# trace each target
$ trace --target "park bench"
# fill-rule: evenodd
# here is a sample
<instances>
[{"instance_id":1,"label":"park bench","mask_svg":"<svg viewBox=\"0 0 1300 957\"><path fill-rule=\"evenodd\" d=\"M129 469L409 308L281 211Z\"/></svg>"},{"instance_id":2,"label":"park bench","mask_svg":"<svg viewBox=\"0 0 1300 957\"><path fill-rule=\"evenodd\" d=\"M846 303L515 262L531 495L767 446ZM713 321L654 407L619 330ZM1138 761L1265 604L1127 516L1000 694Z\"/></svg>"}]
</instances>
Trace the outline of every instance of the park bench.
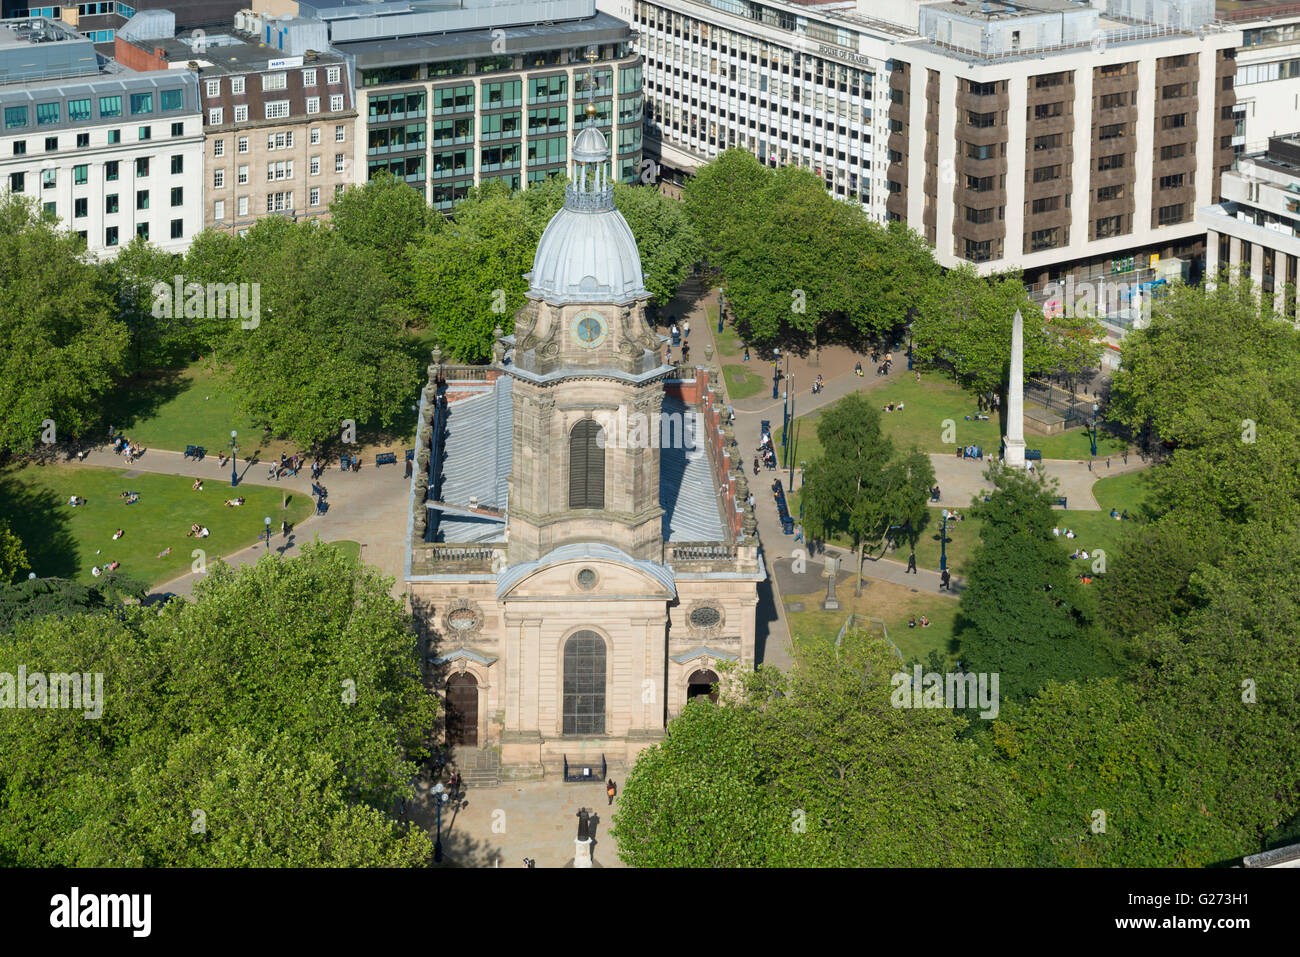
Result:
<instances>
[{"instance_id":1,"label":"park bench","mask_svg":"<svg viewBox=\"0 0 1300 957\"><path fill-rule=\"evenodd\" d=\"M1068 508L1068 503L1067 497L1063 496L1053 498L1053 505L1058 505L1064 508Z\"/></svg>"},{"instance_id":2,"label":"park bench","mask_svg":"<svg viewBox=\"0 0 1300 957\"><path fill-rule=\"evenodd\" d=\"M184 454L184 458L192 458L196 461L200 461L204 458L206 451L204 447L193 445L187 445Z\"/></svg>"},{"instance_id":3,"label":"park bench","mask_svg":"<svg viewBox=\"0 0 1300 957\"><path fill-rule=\"evenodd\" d=\"M774 488L774 495L782 528L784 534L793 534L794 528L794 522L789 512L785 494L781 480L777 478Z\"/></svg>"},{"instance_id":4,"label":"park bench","mask_svg":"<svg viewBox=\"0 0 1300 957\"><path fill-rule=\"evenodd\" d=\"M964 459L977 459L982 461L983 457L983 453L982 446L968 446L960 448L960 456Z\"/></svg>"},{"instance_id":5,"label":"park bench","mask_svg":"<svg viewBox=\"0 0 1300 957\"><path fill-rule=\"evenodd\" d=\"M1038 449L1025 449L1025 457L1026 461L1042 461L1042 452Z\"/></svg>"},{"instance_id":6,"label":"park bench","mask_svg":"<svg viewBox=\"0 0 1300 957\"><path fill-rule=\"evenodd\" d=\"M340 456L339 467L341 471L347 471L360 468L360 459L356 456L348 456L344 455Z\"/></svg>"},{"instance_id":7,"label":"park bench","mask_svg":"<svg viewBox=\"0 0 1300 957\"><path fill-rule=\"evenodd\" d=\"M318 499L316 510L316 515L323 515L327 513L329 507L328 503L323 496Z\"/></svg>"},{"instance_id":8,"label":"park bench","mask_svg":"<svg viewBox=\"0 0 1300 957\"><path fill-rule=\"evenodd\" d=\"M410 449L405 449L405 461L413 461L415 457L415 451L417 451L414 448Z\"/></svg>"},{"instance_id":9,"label":"park bench","mask_svg":"<svg viewBox=\"0 0 1300 957\"><path fill-rule=\"evenodd\" d=\"M375 463L376 467L386 464L396 464L396 453L390 452L380 453L376 455Z\"/></svg>"}]
</instances>

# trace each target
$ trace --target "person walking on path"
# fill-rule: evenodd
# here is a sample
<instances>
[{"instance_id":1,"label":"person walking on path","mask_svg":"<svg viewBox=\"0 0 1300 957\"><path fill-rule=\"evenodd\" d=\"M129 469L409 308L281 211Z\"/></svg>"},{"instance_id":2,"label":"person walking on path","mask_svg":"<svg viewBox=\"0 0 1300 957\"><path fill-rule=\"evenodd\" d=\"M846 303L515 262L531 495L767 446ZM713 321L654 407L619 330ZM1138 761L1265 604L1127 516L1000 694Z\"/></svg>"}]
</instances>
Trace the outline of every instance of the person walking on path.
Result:
<instances>
[{"instance_id":1,"label":"person walking on path","mask_svg":"<svg viewBox=\"0 0 1300 957\"><path fill-rule=\"evenodd\" d=\"M802 525L797 523L795 530L794 542L802 542L804 539Z\"/></svg>"},{"instance_id":2,"label":"person walking on path","mask_svg":"<svg viewBox=\"0 0 1300 957\"><path fill-rule=\"evenodd\" d=\"M684 340L689 340L690 330L690 324L689 319L685 319L683 323L683 336Z\"/></svg>"},{"instance_id":3,"label":"person walking on path","mask_svg":"<svg viewBox=\"0 0 1300 957\"><path fill-rule=\"evenodd\" d=\"M950 572L946 569L944 569L941 574L940 590L950 590L950 585L951 577Z\"/></svg>"},{"instance_id":4,"label":"person walking on path","mask_svg":"<svg viewBox=\"0 0 1300 957\"><path fill-rule=\"evenodd\" d=\"M904 573L918 574L915 553L913 550L909 555L906 572Z\"/></svg>"},{"instance_id":5,"label":"person walking on path","mask_svg":"<svg viewBox=\"0 0 1300 957\"><path fill-rule=\"evenodd\" d=\"M614 781L611 777L607 784L606 791L608 799L608 806L612 806L614 800L617 792L617 788Z\"/></svg>"}]
</instances>

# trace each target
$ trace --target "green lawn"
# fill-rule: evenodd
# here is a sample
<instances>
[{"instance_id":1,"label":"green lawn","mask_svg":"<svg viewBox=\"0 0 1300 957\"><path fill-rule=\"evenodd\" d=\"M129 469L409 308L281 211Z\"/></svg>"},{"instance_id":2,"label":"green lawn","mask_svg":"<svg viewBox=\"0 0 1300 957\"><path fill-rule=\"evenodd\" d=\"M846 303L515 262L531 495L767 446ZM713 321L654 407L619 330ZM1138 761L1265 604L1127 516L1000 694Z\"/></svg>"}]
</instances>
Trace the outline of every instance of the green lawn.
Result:
<instances>
[{"instance_id":1,"label":"green lawn","mask_svg":"<svg viewBox=\"0 0 1300 957\"><path fill-rule=\"evenodd\" d=\"M832 643L850 613L859 613L884 620L889 638L899 649L906 661L915 658L926 659L932 650L940 650L952 661L958 660L953 634L959 604L950 598L887 582L870 582L859 597L853 596L853 582L851 578L837 588L837 596L843 607L840 611L821 611L820 604L825 595L824 588L812 594L783 596L787 609L787 616L796 647L806 642L823 642ZM932 624L927 628L908 628L909 616L927 616ZM804 602L805 612L791 612L788 608L790 602Z\"/></svg>"},{"instance_id":2,"label":"green lawn","mask_svg":"<svg viewBox=\"0 0 1300 957\"><path fill-rule=\"evenodd\" d=\"M38 576L59 576L92 582L91 567L121 561L120 573L155 586L190 572L194 549L203 549L209 562L256 542L268 515L275 531L272 547L281 542L280 524L283 519L295 524L309 516L314 509L310 497L290 494L288 510L282 510L280 489L243 484L235 491L226 483L206 482L202 492L191 490L192 478L146 473L124 479L124 470L48 465L32 465L0 471L0 511L23 541L33 570ZM194 521L209 528L211 534L202 540L185 535ZM222 505L234 493L246 497L246 503L237 509ZM140 492L138 503L128 506L120 498L121 491ZM66 504L73 494L88 500L86 505L74 508ZM114 542L112 535L119 526L125 535ZM170 547L171 553L160 558L159 554Z\"/></svg>"},{"instance_id":3,"label":"green lawn","mask_svg":"<svg viewBox=\"0 0 1300 957\"><path fill-rule=\"evenodd\" d=\"M347 540L341 540L332 542L324 543L329 547L334 548L344 556L355 562L360 560L360 551L361 547L358 542Z\"/></svg>"},{"instance_id":4,"label":"green lawn","mask_svg":"<svg viewBox=\"0 0 1300 957\"><path fill-rule=\"evenodd\" d=\"M956 454L956 450L967 445L982 445L986 455L996 453L1000 445L1001 425L997 417L982 421L973 420L978 411L975 399L952 383L934 374L923 374L919 383L912 376L870 393L881 410L890 402L903 404L903 411L881 412L882 429L901 448L909 448L914 444L924 452ZM1041 436L1030 433L1025 437L1029 447L1041 449L1044 458L1088 458L1090 443L1086 429L1078 428L1055 436ZM822 409L796 419L798 425L796 453L797 461L811 461L823 452L815 431ZM1124 448L1123 442L1102 432L1099 436L1099 455L1117 454Z\"/></svg>"},{"instance_id":5,"label":"green lawn","mask_svg":"<svg viewBox=\"0 0 1300 957\"><path fill-rule=\"evenodd\" d=\"M767 379L750 371L743 365L724 365L723 369L729 397L733 402L749 398L762 392L769 387Z\"/></svg>"},{"instance_id":6,"label":"green lawn","mask_svg":"<svg viewBox=\"0 0 1300 957\"><path fill-rule=\"evenodd\" d=\"M290 440L267 437L261 424L236 414L230 389L220 376L197 363L186 368L158 371L129 379L105 400L106 420L119 431L148 448L183 451L188 444L204 446L210 456L229 449L231 429L238 431L241 462L256 450L262 460L304 450ZM385 432L365 424L358 424L358 442L364 447L379 445L388 450L410 445L415 435L415 411L405 408L401 419ZM412 395L412 404L418 403L418 394Z\"/></svg>"},{"instance_id":7,"label":"green lawn","mask_svg":"<svg viewBox=\"0 0 1300 957\"><path fill-rule=\"evenodd\" d=\"M713 330L714 342L720 358L739 358L743 356L744 344L732 325L725 323L721 333L717 332L717 307L709 304L706 308L710 323L710 329Z\"/></svg>"},{"instance_id":8,"label":"green lawn","mask_svg":"<svg viewBox=\"0 0 1300 957\"><path fill-rule=\"evenodd\" d=\"M1142 471L1100 480L1094 485L1093 494L1101 507L1100 511L1072 509L1054 510L1054 517L1062 528L1075 531L1077 539L1060 538L1068 553L1079 547L1091 553L1099 548L1112 555L1122 533L1132 523L1111 519L1108 513L1112 507L1121 512L1128 510L1131 518L1140 516L1145 495L1146 473ZM965 508L957 508L964 517L961 521L947 523L947 550L948 568L955 574L964 574L965 565L979 543L980 522ZM938 570L940 563L941 507L930 506L930 521L916 545L918 567ZM793 516L798 517L800 491L787 495L787 503ZM906 562L908 552L903 545L888 557ZM841 538L831 543L846 548L850 547L848 540ZM871 563L869 559L864 569L869 573Z\"/></svg>"}]
</instances>

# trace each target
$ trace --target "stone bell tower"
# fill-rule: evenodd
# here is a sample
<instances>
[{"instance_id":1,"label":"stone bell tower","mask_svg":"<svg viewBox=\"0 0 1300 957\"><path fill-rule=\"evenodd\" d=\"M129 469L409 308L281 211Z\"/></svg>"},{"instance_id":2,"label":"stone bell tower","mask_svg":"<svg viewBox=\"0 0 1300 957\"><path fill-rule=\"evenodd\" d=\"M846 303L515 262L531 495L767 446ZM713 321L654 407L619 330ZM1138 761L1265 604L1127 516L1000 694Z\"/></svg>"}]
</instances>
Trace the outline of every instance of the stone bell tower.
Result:
<instances>
[{"instance_id":1,"label":"stone bell tower","mask_svg":"<svg viewBox=\"0 0 1300 957\"><path fill-rule=\"evenodd\" d=\"M646 290L635 237L615 205L608 170L609 146L595 123L596 107L588 102L587 121L574 139L572 176L562 209L552 218L540 240L529 279L528 302L516 315L515 334L502 340L511 350L504 369L515 378L512 474L509 480L509 562L530 561L566 543L605 543L636 557L662 562L663 548L658 419L663 399L663 381L673 370L661 361L662 341L645 321Z\"/></svg>"}]
</instances>

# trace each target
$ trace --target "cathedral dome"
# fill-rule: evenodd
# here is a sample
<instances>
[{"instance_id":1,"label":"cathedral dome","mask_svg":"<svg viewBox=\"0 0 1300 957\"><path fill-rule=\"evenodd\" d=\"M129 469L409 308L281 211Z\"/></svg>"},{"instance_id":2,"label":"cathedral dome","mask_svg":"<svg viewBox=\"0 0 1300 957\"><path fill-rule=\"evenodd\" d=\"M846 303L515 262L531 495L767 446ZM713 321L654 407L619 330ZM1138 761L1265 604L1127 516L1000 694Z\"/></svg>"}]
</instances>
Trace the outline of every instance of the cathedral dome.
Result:
<instances>
[{"instance_id":1,"label":"cathedral dome","mask_svg":"<svg viewBox=\"0 0 1300 957\"><path fill-rule=\"evenodd\" d=\"M608 208L586 209L574 199L598 198L600 194L577 194L571 186L565 206L552 218L539 242L532 271L529 275L531 295L552 303L583 302L627 303L647 297L638 249L632 231L623 217L613 206L611 189L603 190L608 196Z\"/></svg>"},{"instance_id":2,"label":"cathedral dome","mask_svg":"<svg viewBox=\"0 0 1300 957\"><path fill-rule=\"evenodd\" d=\"M614 206L613 191L606 178L607 142L591 119L574 139L575 182L566 187L565 203L548 224L537 246L528 295L556 304L598 302L624 304L648 298L636 240L626 221Z\"/></svg>"}]
</instances>

